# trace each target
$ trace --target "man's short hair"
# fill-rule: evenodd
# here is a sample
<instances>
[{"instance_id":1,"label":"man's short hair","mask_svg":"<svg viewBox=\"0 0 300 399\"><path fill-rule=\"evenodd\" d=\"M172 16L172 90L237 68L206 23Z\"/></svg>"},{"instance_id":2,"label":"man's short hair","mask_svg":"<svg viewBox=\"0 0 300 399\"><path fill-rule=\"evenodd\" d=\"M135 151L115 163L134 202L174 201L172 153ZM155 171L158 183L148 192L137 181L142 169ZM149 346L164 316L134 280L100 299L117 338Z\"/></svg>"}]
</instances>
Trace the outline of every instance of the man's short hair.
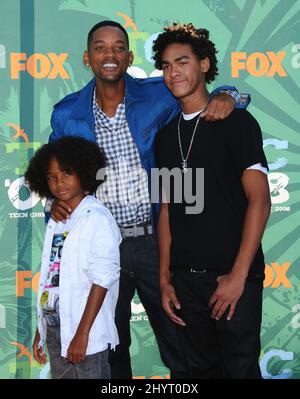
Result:
<instances>
[{"instance_id":1,"label":"man's short hair","mask_svg":"<svg viewBox=\"0 0 300 399\"><path fill-rule=\"evenodd\" d=\"M210 61L210 67L204 76L207 83L213 81L218 73L217 60L216 55L217 51L213 42L209 40L209 30L202 28L197 29L192 23L186 24L174 23L172 25L164 28L164 32L160 34L154 42L153 47L153 58L155 62L155 67L160 70L162 69L162 56L165 49L168 45L176 43L185 44L189 44L191 47L194 54L201 60L208 57Z\"/></svg>"},{"instance_id":2,"label":"man's short hair","mask_svg":"<svg viewBox=\"0 0 300 399\"><path fill-rule=\"evenodd\" d=\"M94 32L100 28L108 26L116 27L122 31L125 37L126 44L127 44L129 50L129 39L128 34L125 28L120 24L114 21L106 20L104 20L94 25L91 29L88 34L87 42L87 46L88 50L89 50L93 35Z\"/></svg>"}]
</instances>

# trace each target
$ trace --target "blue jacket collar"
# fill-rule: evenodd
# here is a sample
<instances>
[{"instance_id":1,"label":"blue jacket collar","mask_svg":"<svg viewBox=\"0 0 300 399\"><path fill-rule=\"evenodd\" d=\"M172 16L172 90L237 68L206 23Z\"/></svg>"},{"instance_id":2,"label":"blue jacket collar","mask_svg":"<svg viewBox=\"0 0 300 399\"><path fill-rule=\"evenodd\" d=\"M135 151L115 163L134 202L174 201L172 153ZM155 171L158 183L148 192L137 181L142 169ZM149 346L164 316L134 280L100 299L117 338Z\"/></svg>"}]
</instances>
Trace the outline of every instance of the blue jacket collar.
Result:
<instances>
[{"instance_id":1,"label":"blue jacket collar","mask_svg":"<svg viewBox=\"0 0 300 399\"><path fill-rule=\"evenodd\" d=\"M125 101L129 103L135 101L139 102L146 101L147 101L149 97L146 91L145 90L143 85L139 84L140 80L133 78L127 73L125 75Z\"/></svg>"},{"instance_id":2,"label":"blue jacket collar","mask_svg":"<svg viewBox=\"0 0 300 399\"><path fill-rule=\"evenodd\" d=\"M93 106L92 108L93 100L93 96L95 85L95 78L93 78L79 93L77 100L72 111L71 118L78 119L85 119L89 121L90 120L94 118L93 115Z\"/></svg>"},{"instance_id":3,"label":"blue jacket collar","mask_svg":"<svg viewBox=\"0 0 300 399\"><path fill-rule=\"evenodd\" d=\"M93 78L79 93L77 100L72 111L71 118L78 119L85 119L88 121L93 121L94 118L93 113L93 109L92 105L93 101L93 96L95 85L95 78ZM148 96L142 85L141 85L133 78L126 72L124 79L125 79L125 102L128 106L131 102L135 101L139 102L147 100Z\"/></svg>"}]
</instances>

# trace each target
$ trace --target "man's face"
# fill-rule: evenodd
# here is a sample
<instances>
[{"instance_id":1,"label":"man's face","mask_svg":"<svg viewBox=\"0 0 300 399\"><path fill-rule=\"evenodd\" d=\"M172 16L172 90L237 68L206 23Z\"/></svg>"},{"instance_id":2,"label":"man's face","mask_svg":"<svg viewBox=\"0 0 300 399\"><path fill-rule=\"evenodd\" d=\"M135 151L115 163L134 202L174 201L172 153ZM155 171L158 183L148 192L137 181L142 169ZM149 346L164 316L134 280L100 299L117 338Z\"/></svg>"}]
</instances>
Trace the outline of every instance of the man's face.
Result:
<instances>
[{"instance_id":1,"label":"man's face","mask_svg":"<svg viewBox=\"0 0 300 399\"><path fill-rule=\"evenodd\" d=\"M173 43L167 46L163 52L162 57L162 66L165 83L174 96L180 99L192 95L199 90L205 89L205 73L209 68L209 59L207 58L200 60L198 58L192 51L192 47L188 44Z\"/></svg>"},{"instance_id":2,"label":"man's face","mask_svg":"<svg viewBox=\"0 0 300 399\"><path fill-rule=\"evenodd\" d=\"M84 52L84 62L90 65L94 73L94 75L102 81L108 83L116 83L122 79L128 67L129 63L132 63L133 59L133 54L128 49L124 35L122 31L116 27L108 26L100 28L93 33L93 35L89 50Z\"/></svg>"}]
</instances>

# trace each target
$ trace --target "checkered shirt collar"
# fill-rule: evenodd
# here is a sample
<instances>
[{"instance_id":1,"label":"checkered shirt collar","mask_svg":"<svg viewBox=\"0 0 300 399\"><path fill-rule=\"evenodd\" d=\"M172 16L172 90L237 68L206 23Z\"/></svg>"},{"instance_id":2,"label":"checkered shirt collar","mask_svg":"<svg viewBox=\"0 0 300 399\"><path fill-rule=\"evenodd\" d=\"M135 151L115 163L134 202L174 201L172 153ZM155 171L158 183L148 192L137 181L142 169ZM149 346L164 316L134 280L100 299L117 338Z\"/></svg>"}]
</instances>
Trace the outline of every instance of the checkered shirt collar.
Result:
<instances>
[{"instance_id":1,"label":"checkered shirt collar","mask_svg":"<svg viewBox=\"0 0 300 399\"><path fill-rule=\"evenodd\" d=\"M107 129L111 131L118 131L121 127L123 125L127 123L125 111L125 105L124 101L118 105L114 118L113 122L109 119L107 115L102 111L97 102L96 95L96 88L95 88L93 96L93 110L94 114L97 119L97 123L103 128Z\"/></svg>"}]
</instances>

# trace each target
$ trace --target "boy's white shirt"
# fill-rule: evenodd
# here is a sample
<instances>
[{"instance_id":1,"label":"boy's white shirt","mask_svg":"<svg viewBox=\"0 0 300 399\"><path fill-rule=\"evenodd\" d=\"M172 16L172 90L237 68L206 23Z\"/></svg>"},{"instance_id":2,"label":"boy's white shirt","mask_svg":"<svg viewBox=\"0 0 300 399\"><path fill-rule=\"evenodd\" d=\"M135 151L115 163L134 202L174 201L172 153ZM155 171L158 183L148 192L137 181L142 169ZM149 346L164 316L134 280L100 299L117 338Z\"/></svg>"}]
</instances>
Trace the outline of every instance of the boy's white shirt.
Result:
<instances>
[{"instance_id":1,"label":"boy's white shirt","mask_svg":"<svg viewBox=\"0 0 300 399\"><path fill-rule=\"evenodd\" d=\"M114 320L115 310L118 297L119 287L120 263L119 246L122 240L119 228L110 212L99 200L92 196L86 196L74 211L68 223L68 235L65 239L61 257L59 287L59 297L61 340L61 356L66 357L69 345L75 334L83 313L92 284L96 284L108 289L99 313L95 319L90 331L86 355L97 353L107 349L108 343L114 348L119 342L118 335ZM40 307L40 300L49 269L50 254L53 237L57 223L50 218L46 230L41 265L37 302L38 329L41 337L39 347L45 345L47 325Z\"/></svg>"}]
</instances>

